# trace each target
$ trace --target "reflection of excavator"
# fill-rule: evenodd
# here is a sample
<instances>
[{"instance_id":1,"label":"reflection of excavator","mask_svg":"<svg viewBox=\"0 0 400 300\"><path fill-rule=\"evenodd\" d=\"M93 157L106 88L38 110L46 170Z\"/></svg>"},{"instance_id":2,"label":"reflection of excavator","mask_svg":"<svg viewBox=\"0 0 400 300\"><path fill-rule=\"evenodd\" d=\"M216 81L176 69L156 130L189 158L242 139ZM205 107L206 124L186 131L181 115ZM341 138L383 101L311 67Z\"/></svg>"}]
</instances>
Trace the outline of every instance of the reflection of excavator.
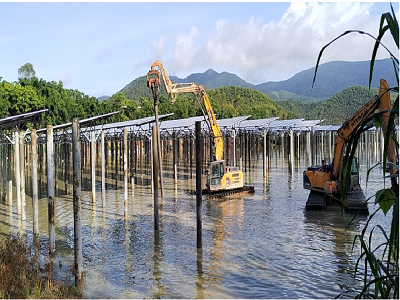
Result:
<instances>
[{"instance_id":1,"label":"reflection of excavator","mask_svg":"<svg viewBox=\"0 0 400 300\"><path fill-rule=\"evenodd\" d=\"M332 164L326 164L322 160L322 165L310 167L303 173L303 187L311 191L307 201L306 208L325 208L326 204L326 200L325 196L334 196L327 199L338 199L342 191L343 169L343 154L344 148L356 127L360 122L374 113L377 108L381 111L386 111L383 115L383 119L382 130L385 136L391 107L390 96L388 90L389 88L387 82L382 78L380 84L379 95L368 102L339 128L337 136ZM352 196L356 202L361 203L365 202L365 197L359 185L359 173L357 160L354 156L351 163L351 171L347 186L346 198L350 201ZM395 150L393 141L390 142L388 153L388 160L394 162L395 160ZM346 205L350 202L346 200Z\"/></svg>"},{"instance_id":2,"label":"reflection of excavator","mask_svg":"<svg viewBox=\"0 0 400 300\"><path fill-rule=\"evenodd\" d=\"M214 155L207 173L207 191L210 193L223 192L227 192L226 194L249 191L254 191L254 187L243 187L243 173L236 167L226 165L223 159L223 142L222 133L218 124L210 102L203 85L197 85L194 83L172 83L161 61L157 60L151 67L151 69L147 75L147 86L153 90L153 95L156 89L157 90L161 83L160 80L160 72L164 82L166 90L173 102L175 101L177 94L186 93L192 93L196 95L200 95L203 101L204 107L207 113L206 121L214 137L213 148Z\"/></svg>"}]
</instances>

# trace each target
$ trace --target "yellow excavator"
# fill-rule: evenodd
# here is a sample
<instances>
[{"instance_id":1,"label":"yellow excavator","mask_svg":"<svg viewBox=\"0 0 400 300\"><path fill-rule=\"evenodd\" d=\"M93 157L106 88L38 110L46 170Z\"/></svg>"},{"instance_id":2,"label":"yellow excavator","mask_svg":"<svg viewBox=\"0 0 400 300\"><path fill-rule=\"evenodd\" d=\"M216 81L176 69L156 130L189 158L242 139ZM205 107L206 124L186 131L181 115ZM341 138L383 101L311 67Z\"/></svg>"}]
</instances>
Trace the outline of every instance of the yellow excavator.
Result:
<instances>
[{"instance_id":1,"label":"yellow excavator","mask_svg":"<svg viewBox=\"0 0 400 300\"><path fill-rule=\"evenodd\" d=\"M205 119L213 136L213 156L207 171L206 193L213 194L218 197L235 193L248 192L254 192L254 186L243 186L243 172L236 167L232 166L227 166L223 156L223 140L222 133L218 124L210 102L205 89L203 85L197 85L194 83L172 83L161 61L157 60L152 65L150 70L147 75L147 86L152 89L155 98L157 90L161 85L160 72L163 79L166 90L172 102L174 103L178 94L185 93L191 93L201 97L203 103L204 109L202 108ZM204 112L205 109L207 117Z\"/></svg>"},{"instance_id":2,"label":"yellow excavator","mask_svg":"<svg viewBox=\"0 0 400 300\"><path fill-rule=\"evenodd\" d=\"M339 128L334 151L333 164L325 164L323 160L321 165L309 167L303 173L303 187L311 191L306 204L306 208L326 208L326 200L339 200L342 192L343 174L343 152L346 145L357 125L370 116L378 109L381 111L387 111L383 115L382 131L385 137L391 106L389 91L389 87L385 79L380 79L379 95L375 97L367 103ZM346 189L346 199L353 197L356 203L365 203L365 197L361 189L359 182L359 172L357 158L352 157L350 177ZM396 159L395 149L395 145L392 140L389 145L388 154L388 160L395 163ZM364 211L368 211L366 207L357 206L357 210ZM395 172L393 167L391 173ZM346 200L347 206L350 202Z\"/></svg>"}]
</instances>

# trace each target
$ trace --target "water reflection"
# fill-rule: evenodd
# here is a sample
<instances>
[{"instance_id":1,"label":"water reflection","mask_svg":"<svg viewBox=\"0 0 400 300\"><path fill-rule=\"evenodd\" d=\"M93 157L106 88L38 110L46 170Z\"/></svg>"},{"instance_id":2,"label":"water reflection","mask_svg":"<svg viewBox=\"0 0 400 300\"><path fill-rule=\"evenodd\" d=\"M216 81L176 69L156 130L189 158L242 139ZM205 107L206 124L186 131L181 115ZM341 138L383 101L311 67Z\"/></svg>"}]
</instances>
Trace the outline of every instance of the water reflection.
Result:
<instances>
[{"instance_id":1,"label":"water reflection","mask_svg":"<svg viewBox=\"0 0 400 300\"><path fill-rule=\"evenodd\" d=\"M287 155L282 152L282 146L271 147L270 167L263 179L262 148L258 157L252 153L253 161L242 163L248 167L245 176L246 182L255 186L255 194L235 196L203 202L203 249L196 249L196 226L195 197L186 192L195 189L195 177L187 162L180 161L178 184L174 186L172 156L165 156L164 181L165 195L160 201L160 231L153 232L153 200L150 181L150 165L146 160L139 165L134 179L135 187L131 194L128 206L128 218L124 218L124 197L121 172L116 173L110 159L107 172L106 207L102 208L100 174L97 169L97 203L92 203L90 197L91 182L88 170L83 174L82 211L85 298L331 298L355 284L353 277L355 257L351 250L354 236L366 222L365 217L357 217L348 230L343 229L351 221L352 215L342 214L340 207L331 206L325 211L305 211L305 202L309 193L302 186L302 171L308 164L306 153L300 152L301 159L296 159L293 172L289 172ZM56 238L56 254L54 260L62 265L54 271L62 278L73 264L73 210L70 183L65 194L64 174L59 173L55 212ZM14 234L20 231L26 232L32 242L32 211L30 183L27 187L26 222L17 219L15 199L11 207L8 203L0 203L0 234ZM39 239L46 244L48 239L46 178L42 173L39 206ZM371 173L367 194L373 194L380 177ZM45 251L39 251L42 261ZM61 172L66 168L60 167L57 171Z\"/></svg>"}]
</instances>

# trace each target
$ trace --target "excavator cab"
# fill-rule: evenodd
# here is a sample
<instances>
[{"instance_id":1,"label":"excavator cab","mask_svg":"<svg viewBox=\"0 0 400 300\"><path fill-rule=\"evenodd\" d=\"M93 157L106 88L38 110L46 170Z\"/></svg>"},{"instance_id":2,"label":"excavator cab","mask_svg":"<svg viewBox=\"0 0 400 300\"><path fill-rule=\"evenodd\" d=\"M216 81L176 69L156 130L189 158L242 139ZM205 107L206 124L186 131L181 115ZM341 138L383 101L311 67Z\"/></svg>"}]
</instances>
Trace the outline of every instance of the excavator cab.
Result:
<instances>
[{"instance_id":1,"label":"excavator cab","mask_svg":"<svg viewBox=\"0 0 400 300\"><path fill-rule=\"evenodd\" d=\"M207 171L207 175L206 186L209 192L214 192L224 190L230 190L243 187L243 173L236 167L230 166L226 166L225 160L218 160L210 162L210 166Z\"/></svg>"},{"instance_id":2,"label":"excavator cab","mask_svg":"<svg viewBox=\"0 0 400 300\"><path fill-rule=\"evenodd\" d=\"M209 169L207 173L207 183L206 183L208 190L212 191L213 190L217 190L221 189L221 182L225 174L225 161L223 160L218 160L210 163L210 165Z\"/></svg>"}]
</instances>

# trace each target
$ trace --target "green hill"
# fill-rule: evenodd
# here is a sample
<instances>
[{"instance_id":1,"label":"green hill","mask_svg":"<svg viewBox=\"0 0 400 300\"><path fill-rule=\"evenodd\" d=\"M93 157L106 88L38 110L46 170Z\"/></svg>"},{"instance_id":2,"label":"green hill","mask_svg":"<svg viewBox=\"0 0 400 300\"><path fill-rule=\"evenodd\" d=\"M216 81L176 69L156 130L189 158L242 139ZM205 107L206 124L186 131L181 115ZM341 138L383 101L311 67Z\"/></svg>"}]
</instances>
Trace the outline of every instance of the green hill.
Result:
<instances>
[{"instance_id":1,"label":"green hill","mask_svg":"<svg viewBox=\"0 0 400 300\"><path fill-rule=\"evenodd\" d=\"M348 88L347 88L331 97L327 100L320 103L306 115L306 118L311 119L324 119L326 124L341 125L344 121L350 117L358 110L376 95L378 94L378 89L373 89L369 90L366 86L353 86Z\"/></svg>"}]
</instances>

